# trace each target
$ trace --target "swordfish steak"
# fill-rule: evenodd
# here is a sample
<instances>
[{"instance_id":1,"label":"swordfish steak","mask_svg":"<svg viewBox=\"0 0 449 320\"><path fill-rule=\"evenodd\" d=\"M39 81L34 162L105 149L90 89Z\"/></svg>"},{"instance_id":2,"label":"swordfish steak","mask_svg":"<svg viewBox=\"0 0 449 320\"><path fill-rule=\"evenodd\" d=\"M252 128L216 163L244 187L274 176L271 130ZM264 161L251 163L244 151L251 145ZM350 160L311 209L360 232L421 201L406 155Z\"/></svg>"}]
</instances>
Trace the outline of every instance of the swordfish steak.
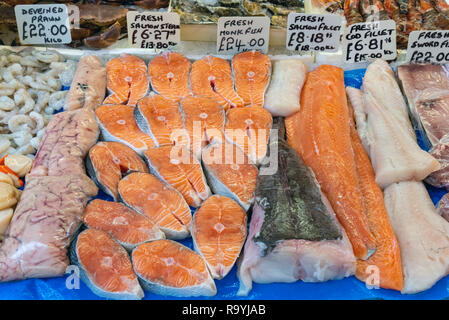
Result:
<instances>
[{"instance_id":1,"label":"swordfish steak","mask_svg":"<svg viewBox=\"0 0 449 320\"><path fill-rule=\"evenodd\" d=\"M245 245L243 256L239 262L238 275L240 282L240 288L237 295L247 295L251 289L253 281L259 283L286 282L294 282L300 279L307 282L318 282L341 278L355 274L356 261L351 245L343 229L339 226L332 208L322 193L313 173L304 163L295 151L288 146L282 139L270 142L270 151L277 143L278 153L278 171L273 175L259 175L256 190L256 199L251 220L248 239ZM276 118L274 128L278 127L281 118ZM282 129L278 136L283 137Z\"/></svg>"}]
</instances>

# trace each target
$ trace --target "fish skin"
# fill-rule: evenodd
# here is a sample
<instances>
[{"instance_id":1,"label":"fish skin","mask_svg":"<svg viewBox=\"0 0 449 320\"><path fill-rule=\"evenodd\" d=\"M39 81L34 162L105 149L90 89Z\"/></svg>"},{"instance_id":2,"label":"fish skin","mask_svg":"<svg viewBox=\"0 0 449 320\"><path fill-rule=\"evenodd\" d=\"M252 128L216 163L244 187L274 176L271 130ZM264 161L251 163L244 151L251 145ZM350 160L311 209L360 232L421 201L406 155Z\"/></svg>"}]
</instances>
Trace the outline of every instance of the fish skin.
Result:
<instances>
[{"instance_id":1,"label":"fish skin","mask_svg":"<svg viewBox=\"0 0 449 320\"><path fill-rule=\"evenodd\" d=\"M302 157L304 161L313 171L324 193L331 203L340 223L345 230L352 244L355 256L360 259L367 259L375 250L375 239L369 227L364 207L362 194L358 185L358 178L350 136L349 116L343 77L343 69L327 65L322 65L308 74L301 96L301 110L285 120L288 144ZM352 197L346 197L349 193Z\"/></svg>"},{"instance_id":2,"label":"fish skin","mask_svg":"<svg viewBox=\"0 0 449 320\"><path fill-rule=\"evenodd\" d=\"M413 294L424 291L430 288L449 272L449 223L438 214L423 183L414 181L407 181L392 184L384 190L385 203L393 229L399 242L404 278L404 286L401 293L406 294Z\"/></svg>"},{"instance_id":3,"label":"fish skin","mask_svg":"<svg viewBox=\"0 0 449 320\"><path fill-rule=\"evenodd\" d=\"M134 116L139 129L150 136L154 141L156 146L165 145L163 144L189 145L189 137L187 132L184 127L182 115L179 109L179 105L174 101L164 98L163 96L150 93L150 95L143 98L138 101L137 105L134 109Z\"/></svg>"},{"instance_id":4,"label":"fish skin","mask_svg":"<svg viewBox=\"0 0 449 320\"><path fill-rule=\"evenodd\" d=\"M202 154L202 162L208 183L213 193L228 197L237 201L247 212L254 201L254 193L256 186L258 171L257 167L251 163L247 156L235 145L226 142L224 143L213 143L204 148Z\"/></svg>"},{"instance_id":5,"label":"fish skin","mask_svg":"<svg viewBox=\"0 0 449 320\"><path fill-rule=\"evenodd\" d=\"M119 57L108 61L106 65L107 75L107 87L111 94L104 100L103 104L124 104L134 106L140 98L144 97L147 93L149 88L149 80L147 72L147 67L144 61L139 58L132 55L124 54Z\"/></svg>"},{"instance_id":6,"label":"fish skin","mask_svg":"<svg viewBox=\"0 0 449 320\"><path fill-rule=\"evenodd\" d=\"M145 216L138 213L121 203L106 201L98 199L90 201L85 210L83 216L83 222L87 227L100 230L106 232L129 252L142 243L155 240L165 239L165 234ZM139 236L133 238L128 233L135 232L140 232ZM129 238L124 238L127 234Z\"/></svg>"},{"instance_id":7,"label":"fish skin","mask_svg":"<svg viewBox=\"0 0 449 320\"><path fill-rule=\"evenodd\" d=\"M245 106L250 105L256 105L262 107L264 103L264 98L265 92L269 85L271 73L271 62L268 56L255 50L251 50L234 55L232 62L232 71L234 78L236 92L243 100Z\"/></svg>"},{"instance_id":8,"label":"fish skin","mask_svg":"<svg viewBox=\"0 0 449 320\"><path fill-rule=\"evenodd\" d=\"M182 194L189 206L196 208L212 194L205 178L201 164L195 156L186 148L182 146L163 145L157 148L150 148L145 153L145 159L152 174L173 187ZM171 152L176 153L180 158L173 156Z\"/></svg>"},{"instance_id":9,"label":"fish skin","mask_svg":"<svg viewBox=\"0 0 449 320\"><path fill-rule=\"evenodd\" d=\"M191 67L190 61L180 53L167 51L157 56L150 61L148 67L148 71L152 88L158 93L168 99L178 102L184 97L192 94L189 88L189 74Z\"/></svg>"},{"instance_id":10,"label":"fish skin","mask_svg":"<svg viewBox=\"0 0 449 320\"><path fill-rule=\"evenodd\" d=\"M84 283L97 295L108 299L129 300L139 300L144 297L144 293L137 279L137 277L134 273L127 251L106 233L102 231L93 229L86 229L78 235L78 236L72 243L70 250L70 255L71 263L79 266L80 272L80 276ZM101 237L102 241L98 242L96 246L90 246L90 248L95 248L98 250L106 247L106 245L112 246L115 251L121 256L117 262L123 263L125 260L129 265L129 271L135 276L128 279L127 284L130 285L132 281L132 288L129 288L128 292L113 292L105 290L98 286L94 281L91 274L89 274L79 257L78 245L83 238L89 236L93 237L94 236ZM114 271L117 272L116 268Z\"/></svg>"},{"instance_id":11,"label":"fish skin","mask_svg":"<svg viewBox=\"0 0 449 320\"><path fill-rule=\"evenodd\" d=\"M168 239L183 239L189 236L189 231L192 215L189 207L180 193L175 189L169 185L163 182L153 175L148 173L141 173L135 172L129 174L120 181L118 189L119 193L119 200L132 209L141 214L145 215L163 231ZM130 198L131 194L134 198Z\"/></svg>"},{"instance_id":12,"label":"fish skin","mask_svg":"<svg viewBox=\"0 0 449 320\"><path fill-rule=\"evenodd\" d=\"M222 279L228 274L235 263L240 253L246 239L247 229L247 219L246 212L242 209L238 203L231 199L223 196L213 195L206 200L196 212L193 217L193 221L191 231L195 251L199 253L205 261L211 274L214 279ZM229 233L226 236L225 232ZM237 239L230 238L237 237Z\"/></svg>"},{"instance_id":13,"label":"fish skin","mask_svg":"<svg viewBox=\"0 0 449 320\"><path fill-rule=\"evenodd\" d=\"M194 95L202 95L216 100L225 110L236 107L243 107L244 103L243 99L234 91L234 84L232 76L231 66L227 60L209 55L193 62L190 74L190 83L192 91Z\"/></svg>"},{"instance_id":14,"label":"fish skin","mask_svg":"<svg viewBox=\"0 0 449 320\"><path fill-rule=\"evenodd\" d=\"M270 84L266 93L263 107L269 111L274 116L281 116L286 117L291 115L300 110L300 100L301 92L304 82L306 79L307 67L301 60L295 59L285 59L274 61L273 66L273 70Z\"/></svg>"},{"instance_id":15,"label":"fish skin","mask_svg":"<svg viewBox=\"0 0 449 320\"><path fill-rule=\"evenodd\" d=\"M103 140L121 142L134 150L140 155L142 155L144 151L151 147L155 146L154 140L149 136L141 131L138 126L134 117L134 107L122 105L102 105L95 110L96 118L100 128ZM119 121L125 121L122 123L117 123ZM117 128L117 124L121 125Z\"/></svg>"},{"instance_id":16,"label":"fish skin","mask_svg":"<svg viewBox=\"0 0 449 320\"><path fill-rule=\"evenodd\" d=\"M85 161L86 163L86 171L99 188L112 197L115 202L118 198L117 187L119 180L123 177L123 173L127 174L134 171L141 172L148 172L148 169L144 161L139 157L137 153L127 146L119 142L107 142L103 141L98 143L90 149ZM105 181L101 177L101 173L95 164L101 160L109 162L109 170L103 173L116 174L116 183L112 186L109 187L105 185ZM108 156L102 156L101 159L92 158L93 154L101 148L107 149L108 153ZM127 159L129 163L124 163ZM124 168L126 171L122 172Z\"/></svg>"},{"instance_id":17,"label":"fish skin","mask_svg":"<svg viewBox=\"0 0 449 320\"><path fill-rule=\"evenodd\" d=\"M131 255L135 272L140 280L144 289L157 294L181 297L212 296L216 295L217 289L204 261L199 255L187 247L177 242L169 240L157 240L152 242L143 244L134 249ZM201 278L190 286L177 287L167 283L169 275L178 276L182 276L182 270L170 272L168 268L172 265L177 265L180 263L187 263L189 259L194 260L185 268L200 268L192 272L188 271L190 278L194 275ZM151 264L157 263L153 257L157 254L163 254L169 256L164 259L170 259L175 260L170 264L164 261L165 265L159 262L156 269ZM146 268L151 272L156 272L160 271L162 274L156 276L154 280L148 278L143 272ZM182 258L183 259L176 264L176 258ZM185 276L184 279L190 280L189 284L193 281ZM162 246L162 250L158 250L157 246ZM144 261L138 257L145 257Z\"/></svg>"}]
</instances>

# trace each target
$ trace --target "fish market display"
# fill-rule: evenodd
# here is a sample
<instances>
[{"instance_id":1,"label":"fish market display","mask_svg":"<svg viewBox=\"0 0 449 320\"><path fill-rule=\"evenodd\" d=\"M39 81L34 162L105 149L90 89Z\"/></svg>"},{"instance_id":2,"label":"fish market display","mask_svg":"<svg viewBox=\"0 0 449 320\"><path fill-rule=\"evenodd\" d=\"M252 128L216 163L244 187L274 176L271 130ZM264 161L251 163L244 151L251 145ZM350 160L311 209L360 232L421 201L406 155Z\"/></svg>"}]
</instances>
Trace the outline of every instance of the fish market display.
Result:
<instances>
[{"instance_id":1,"label":"fish market display","mask_svg":"<svg viewBox=\"0 0 449 320\"><path fill-rule=\"evenodd\" d=\"M215 143L210 145L203 149L202 156L202 161L203 165L209 185L214 194L222 195L230 198L238 202L247 212L254 200L254 193L256 185L258 170L256 166L252 164L246 155L235 145L226 142L224 143Z\"/></svg>"},{"instance_id":2,"label":"fish market display","mask_svg":"<svg viewBox=\"0 0 449 320\"><path fill-rule=\"evenodd\" d=\"M205 262L197 253L179 243L169 240L158 240L152 242L146 243L139 246L133 250L131 257L135 272L141 281L143 288L154 293L165 295L182 296L213 296L217 292L215 284L207 269Z\"/></svg>"},{"instance_id":3,"label":"fish market display","mask_svg":"<svg viewBox=\"0 0 449 320\"><path fill-rule=\"evenodd\" d=\"M225 135L229 142L234 143L241 148L253 163L258 164L262 161L266 154L268 139L272 123L272 116L268 111L260 106L253 105L242 108L235 108L228 110L226 116Z\"/></svg>"},{"instance_id":4,"label":"fish market display","mask_svg":"<svg viewBox=\"0 0 449 320\"><path fill-rule=\"evenodd\" d=\"M118 199L118 193L117 189L119 181L121 180L123 176L131 172L142 172L147 173L148 169L144 161L135 151L123 144L118 142L106 142L99 142L89 150L86 160L86 169L90 176L101 189L107 194L113 197L114 201Z\"/></svg>"},{"instance_id":5,"label":"fish market display","mask_svg":"<svg viewBox=\"0 0 449 320\"><path fill-rule=\"evenodd\" d=\"M0 157L9 154L17 154L26 155L32 158L36 150L54 111L63 108L67 91L61 91L63 85L70 85L75 67L74 61L65 60L61 54L51 50L43 51L32 48L27 48L18 52L14 52L4 49L0 50Z\"/></svg>"},{"instance_id":6,"label":"fish market display","mask_svg":"<svg viewBox=\"0 0 449 320\"><path fill-rule=\"evenodd\" d=\"M244 103L243 99L235 92L232 74L231 67L228 61L224 59L209 55L208 55L193 63L190 75L190 83L192 91L195 95L202 95L216 100L225 110L236 107L242 107Z\"/></svg>"},{"instance_id":7,"label":"fish market display","mask_svg":"<svg viewBox=\"0 0 449 320\"><path fill-rule=\"evenodd\" d=\"M407 33L407 21L406 8L401 8L402 3L405 3L405 1L391 0L384 0L384 6L385 10L388 14L389 18L395 21L396 25L397 48L404 49L407 47L408 38Z\"/></svg>"},{"instance_id":8,"label":"fish market display","mask_svg":"<svg viewBox=\"0 0 449 320\"><path fill-rule=\"evenodd\" d=\"M432 148L429 153L440 162L441 168L430 175L425 181L436 187L449 187L449 168L448 164L449 152L448 138L449 128L449 78L447 74L447 67L444 65L427 65L402 65L398 67L398 75L409 104L410 110L417 127L424 133Z\"/></svg>"},{"instance_id":9,"label":"fish market display","mask_svg":"<svg viewBox=\"0 0 449 320\"><path fill-rule=\"evenodd\" d=\"M0 248L0 281L8 281L20 279L60 276L64 274L69 263L67 255L67 248L73 234L80 224L82 214L87 201L96 194L98 190L93 182L86 175L66 175L64 176L32 176L27 179L27 183L12 219L11 223Z\"/></svg>"},{"instance_id":10,"label":"fish market display","mask_svg":"<svg viewBox=\"0 0 449 320\"><path fill-rule=\"evenodd\" d=\"M131 106L135 106L136 102L147 94L149 87L149 78L147 72L147 67L144 61L132 55L125 54L117 58L113 59L107 62L106 66L107 74L107 87L111 94L104 100L103 104L125 104Z\"/></svg>"},{"instance_id":11,"label":"fish market display","mask_svg":"<svg viewBox=\"0 0 449 320\"><path fill-rule=\"evenodd\" d=\"M358 130L372 162L376 175L376 181L382 189L395 182L414 180L421 181L440 167L438 161L418 146L415 135L408 117L408 110L395 79L393 72L387 63L381 60L377 60L370 64L364 76L362 92L363 96L362 104L356 102L361 99L355 99L352 103L355 111L365 116L356 117Z\"/></svg>"},{"instance_id":12,"label":"fish market display","mask_svg":"<svg viewBox=\"0 0 449 320\"><path fill-rule=\"evenodd\" d=\"M140 129L151 137L157 146L165 144L177 144L188 145L188 137L187 133L184 129L183 118L178 105L175 101L167 99L160 95L151 94L143 98L138 101L137 106L134 110L134 114L137 123Z\"/></svg>"},{"instance_id":13,"label":"fish market display","mask_svg":"<svg viewBox=\"0 0 449 320\"><path fill-rule=\"evenodd\" d=\"M47 128L35 157L35 160L30 175L48 176L85 175L84 158L93 144L97 141L99 134L98 125L95 119L93 112L89 110L79 109L72 111L66 111L54 115Z\"/></svg>"},{"instance_id":14,"label":"fish market display","mask_svg":"<svg viewBox=\"0 0 449 320\"><path fill-rule=\"evenodd\" d=\"M449 194L445 194L439 201L437 207L437 211L442 217L448 221L449 221Z\"/></svg>"},{"instance_id":15,"label":"fish market display","mask_svg":"<svg viewBox=\"0 0 449 320\"><path fill-rule=\"evenodd\" d=\"M257 51L253 50L240 53L235 55L232 60L232 70L234 77L236 93L243 99L245 105L256 105L262 107L264 103L264 96L270 80L271 68L271 62L268 56Z\"/></svg>"},{"instance_id":16,"label":"fish market display","mask_svg":"<svg viewBox=\"0 0 449 320\"><path fill-rule=\"evenodd\" d=\"M165 234L147 217L136 212L121 203L105 201L99 199L95 199L88 204L84 212L83 221L89 228L97 229L106 232L127 250L132 250L138 245L142 243L165 238Z\"/></svg>"},{"instance_id":17,"label":"fish market display","mask_svg":"<svg viewBox=\"0 0 449 320\"><path fill-rule=\"evenodd\" d=\"M151 147L155 146L155 142L151 137L140 130L134 117L134 106L116 105L102 105L94 111L100 127L103 139L107 141L113 141L120 142L130 147L139 154L143 154L144 151Z\"/></svg>"},{"instance_id":18,"label":"fish market display","mask_svg":"<svg viewBox=\"0 0 449 320\"><path fill-rule=\"evenodd\" d=\"M449 223L437 213L435 208L422 182L409 181L392 184L384 190L385 203L395 233L399 242L404 278L404 286L401 293L412 294L426 290L433 286L438 280L449 273Z\"/></svg>"},{"instance_id":19,"label":"fish market display","mask_svg":"<svg viewBox=\"0 0 449 320\"><path fill-rule=\"evenodd\" d=\"M223 133L225 122L225 113L223 109L215 100L202 96L188 96L182 100L180 105L185 127L190 137L190 149L197 158L200 158L201 154L201 149L209 143L223 141Z\"/></svg>"},{"instance_id":20,"label":"fish market display","mask_svg":"<svg viewBox=\"0 0 449 320\"><path fill-rule=\"evenodd\" d=\"M240 253L246 238L247 228L247 218L246 213L235 201L223 196L215 195L208 198L194 215L192 225L192 236L194 243L195 249L204 259L213 278L216 279L221 279L226 276L233 266Z\"/></svg>"},{"instance_id":21,"label":"fish market display","mask_svg":"<svg viewBox=\"0 0 449 320\"><path fill-rule=\"evenodd\" d=\"M344 13L347 23L347 25L364 22L364 20L359 10L359 0L345 0L344 3Z\"/></svg>"},{"instance_id":22,"label":"fish market display","mask_svg":"<svg viewBox=\"0 0 449 320\"><path fill-rule=\"evenodd\" d=\"M399 245L391 225L384 201L382 191L375 181L375 175L373 167L356 130L353 115L352 105L350 108L350 131L352 146L354 151L356 168L359 179L359 183L368 222L371 231L375 238L376 246L376 250L371 257L366 260L357 260L356 277L368 284L373 268L376 267L379 275L379 287L401 291L403 287L403 278L400 253Z\"/></svg>"},{"instance_id":23,"label":"fish market display","mask_svg":"<svg viewBox=\"0 0 449 320\"><path fill-rule=\"evenodd\" d=\"M302 157L304 161L313 171L324 193L328 198L339 221L347 233L350 240L356 257L363 260L369 258L374 252L376 248L375 238L370 229L364 207L362 193L360 189L358 176L351 142L349 114L343 78L343 70L337 67L326 65L322 65L308 74L301 96L301 110L286 119L287 139L290 146Z\"/></svg>"},{"instance_id":24,"label":"fish market display","mask_svg":"<svg viewBox=\"0 0 449 320\"><path fill-rule=\"evenodd\" d=\"M307 13L324 14L332 13L341 15L343 12L343 1L337 0L308 0L304 1L305 8Z\"/></svg>"},{"instance_id":25,"label":"fish market display","mask_svg":"<svg viewBox=\"0 0 449 320\"><path fill-rule=\"evenodd\" d=\"M284 282L293 282L300 279L307 282L317 282L343 278L352 275L355 270L355 258L349 241L345 233L336 220L332 208L322 193L311 169L305 165L298 155L284 140L283 120L276 117L274 127L280 130L278 139L270 142L270 149L277 148L278 170L274 175L259 175L256 190L256 200L253 210L249 231L249 236L244 248L243 256L239 263L238 274L240 282L239 295L247 295L251 289L253 281L259 283Z\"/></svg>"},{"instance_id":26,"label":"fish market display","mask_svg":"<svg viewBox=\"0 0 449 320\"><path fill-rule=\"evenodd\" d=\"M126 250L105 232L93 229L87 229L79 234L71 249L71 260L80 267L80 274L82 279L93 292L102 297L113 299L124 299L131 300L142 299L144 295L142 288L141 288Z\"/></svg>"},{"instance_id":27,"label":"fish market display","mask_svg":"<svg viewBox=\"0 0 449 320\"><path fill-rule=\"evenodd\" d=\"M201 203L209 197L211 193L202 169L201 163L189 150L184 147L178 147L170 145L167 145L156 148L150 148L145 153L145 157L152 173L159 178L172 186L181 193L189 206L194 207L199 207Z\"/></svg>"},{"instance_id":28,"label":"fish market display","mask_svg":"<svg viewBox=\"0 0 449 320\"><path fill-rule=\"evenodd\" d=\"M189 88L189 74L191 66L190 62L186 57L179 53L167 51L151 60L148 66L148 71L153 90L168 99L178 102L187 95L191 95L191 92Z\"/></svg>"},{"instance_id":29,"label":"fish market display","mask_svg":"<svg viewBox=\"0 0 449 320\"><path fill-rule=\"evenodd\" d=\"M79 62L68 93L66 97L64 108L66 110L71 110L83 108L93 110L102 104L105 97L106 89L106 69L100 59L94 55L88 55L80 58Z\"/></svg>"},{"instance_id":30,"label":"fish market display","mask_svg":"<svg viewBox=\"0 0 449 320\"><path fill-rule=\"evenodd\" d=\"M264 107L266 109L274 116L289 116L300 110L300 100L301 90L306 79L307 67L301 60L293 59L286 59L284 60L278 60L273 63L273 70L270 85L265 96Z\"/></svg>"},{"instance_id":31,"label":"fish market display","mask_svg":"<svg viewBox=\"0 0 449 320\"><path fill-rule=\"evenodd\" d=\"M119 182L118 189L120 200L128 206L141 214L145 215L164 232L167 238L174 239L181 239L186 238L189 234L189 229L191 221L191 213L188 205L183 198L181 194L172 187L156 178L154 175L146 173L137 173L135 172L128 175Z\"/></svg>"}]
</instances>

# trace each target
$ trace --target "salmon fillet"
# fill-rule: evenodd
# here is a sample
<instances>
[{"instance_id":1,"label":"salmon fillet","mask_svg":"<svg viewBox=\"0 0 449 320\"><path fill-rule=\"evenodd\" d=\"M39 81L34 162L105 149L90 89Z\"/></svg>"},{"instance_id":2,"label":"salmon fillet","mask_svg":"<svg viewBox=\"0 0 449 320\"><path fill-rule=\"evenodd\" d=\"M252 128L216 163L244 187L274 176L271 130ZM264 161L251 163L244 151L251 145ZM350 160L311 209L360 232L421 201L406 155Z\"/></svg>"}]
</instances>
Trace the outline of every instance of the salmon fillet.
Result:
<instances>
[{"instance_id":1,"label":"salmon fillet","mask_svg":"<svg viewBox=\"0 0 449 320\"><path fill-rule=\"evenodd\" d=\"M366 211L369 226L375 238L376 244L376 250L372 256L365 261L361 260L357 260L356 277L362 281L365 281L368 285L372 285L369 280L373 270L379 274L379 286L383 288L392 289L401 291L403 287L403 278L401 261L399 244L392 228L385 205L382 191L375 181L375 174L369 158L363 146L355 127L352 108L349 104L350 118L351 141L355 156L355 161L358 177L359 175L359 186L363 196L363 201ZM373 267L377 268L375 271Z\"/></svg>"},{"instance_id":2,"label":"salmon fillet","mask_svg":"<svg viewBox=\"0 0 449 320\"><path fill-rule=\"evenodd\" d=\"M202 169L200 161L195 157L192 154L187 148L169 145L165 145L157 148L151 148L145 152L145 157L152 172L154 174L162 180L171 185L182 194L189 206L195 207L199 207L201 203L209 197L211 193Z\"/></svg>"},{"instance_id":3,"label":"salmon fillet","mask_svg":"<svg viewBox=\"0 0 449 320\"><path fill-rule=\"evenodd\" d=\"M162 96L150 93L150 95L141 99L134 110L134 115L139 128L145 133L151 136L157 146L165 144L172 144L188 146L189 142L188 134L184 128L183 119L177 103Z\"/></svg>"},{"instance_id":4,"label":"salmon fillet","mask_svg":"<svg viewBox=\"0 0 449 320\"><path fill-rule=\"evenodd\" d=\"M375 250L375 238L370 230L363 202L363 196L359 186L353 149L351 144L349 120L349 116L343 77L343 69L327 65L323 65L308 74L301 96L301 107L300 111L286 118L287 140L290 146L297 151L307 165L313 170L322 189L329 200L335 212L340 223L346 231L353 247L355 256L360 259L367 259Z\"/></svg>"},{"instance_id":5,"label":"salmon fillet","mask_svg":"<svg viewBox=\"0 0 449 320\"><path fill-rule=\"evenodd\" d=\"M191 94L189 87L189 75L191 64L189 60L185 56L180 53L174 52L165 52L151 60L148 66L148 71L153 90L168 99L178 102L184 97Z\"/></svg>"},{"instance_id":6,"label":"salmon fillet","mask_svg":"<svg viewBox=\"0 0 449 320\"><path fill-rule=\"evenodd\" d=\"M246 107L229 109L226 115L225 134L228 141L237 145L241 148L253 163L258 164L263 160L267 152L267 146L269 135L273 120L271 114L261 106L253 105Z\"/></svg>"},{"instance_id":7,"label":"salmon fillet","mask_svg":"<svg viewBox=\"0 0 449 320\"><path fill-rule=\"evenodd\" d=\"M225 110L235 107L242 107L244 103L243 99L235 92L231 69L231 67L228 61L224 59L208 55L199 60L195 61L192 65L190 76L191 89L195 95L202 95L214 99L223 106Z\"/></svg>"},{"instance_id":8,"label":"salmon fillet","mask_svg":"<svg viewBox=\"0 0 449 320\"><path fill-rule=\"evenodd\" d=\"M189 228L191 220L191 212L188 205L183 198L181 194L172 187L161 181L152 174L134 172L128 175L119 182L118 190L121 201L138 212L145 215L163 231L167 238L176 239L183 239L189 235Z\"/></svg>"},{"instance_id":9,"label":"salmon fillet","mask_svg":"<svg viewBox=\"0 0 449 320\"><path fill-rule=\"evenodd\" d=\"M247 230L247 219L246 212L240 207L238 203L229 198L223 196L215 195L206 200L194 215L192 226L192 233L195 249L204 259L214 279L221 279L226 276L233 266L240 253L246 238Z\"/></svg>"},{"instance_id":10,"label":"salmon fillet","mask_svg":"<svg viewBox=\"0 0 449 320\"><path fill-rule=\"evenodd\" d=\"M198 158L201 156L201 149L209 143L217 141L220 142L224 140L223 133L225 121L225 114L223 108L213 99L202 96L188 96L181 101L181 110L183 117L185 129L186 129L190 139L190 149L194 155Z\"/></svg>"},{"instance_id":11,"label":"salmon fillet","mask_svg":"<svg viewBox=\"0 0 449 320\"><path fill-rule=\"evenodd\" d=\"M134 117L134 107L122 105L103 105L95 110L96 117L101 129L103 139L107 141L115 141L123 143L131 148L138 153L141 154L150 147L156 146L152 138L140 130Z\"/></svg>"},{"instance_id":12,"label":"salmon fillet","mask_svg":"<svg viewBox=\"0 0 449 320\"><path fill-rule=\"evenodd\" d=\"M112 59L106 63L107 79L107 87L111 94L104 100L103 104L124 104L134 106L140 98L144 97L147 93L149 88L149 81L145 62L139 58L132 55L125 54L117 58Z\"/></svg>"},{"instance_id":13,"label":"salmon fillet","mask_svg":"<svg viewBox=\"0 0 449 320\"><path fill-rule=\"evenodd\" d=\"M262 107L264 103L264 96L270 80L271 68L271 62L268 56L257 51L253 50L240 53L235 55L232 60L232 69L235 81L235 88L237 93L243 100L245 105L256 105Z\"/></svg>"}]
</instances>

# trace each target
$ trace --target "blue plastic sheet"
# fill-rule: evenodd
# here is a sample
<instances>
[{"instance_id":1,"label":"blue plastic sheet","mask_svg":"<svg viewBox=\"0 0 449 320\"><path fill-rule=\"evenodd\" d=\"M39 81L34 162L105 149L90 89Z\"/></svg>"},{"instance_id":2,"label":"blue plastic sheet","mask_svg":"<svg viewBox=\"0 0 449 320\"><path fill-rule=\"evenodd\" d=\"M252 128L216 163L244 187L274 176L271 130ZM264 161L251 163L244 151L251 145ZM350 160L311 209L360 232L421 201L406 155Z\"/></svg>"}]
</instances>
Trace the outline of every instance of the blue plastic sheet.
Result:
<instances>
[{"instance_id":1,"label":"blue plastic sheet","mask_svg":"<svg viewBox=\"0 0 449 320\"><path fill-rule=\"evenodd\" d=\"M249 300L258 299L263 300L274 299L290 300L303 299L348 299L352 300L367 299L449 299L449 276L441 280L430 289L424 292L413 295L403 295L396 291L383 289L368 289L365 284L354 277L350 277L342 280L330 281L323 283L305 283L301 281L288 284L253 284L253 288L248 297L236 297L239 284L236 274L236 267L223 279L216 281L217 295L210 298L186 298L166 297L146 292L144 299L153 300L175 299L198 300L217 300L230 299ZM68 289L66 285L68 275L59 278L39 279L32 279L0 284L0 299L52 299L56 300L63 299L71 300L78 299L102 299L93 294L81 281L79 289ZM345 71L345 85L358 88L361 86L365 69ZM446 192L445 190L426 186L435 205ZM112 199L100 191L98 198L106 200ZM192 240L188 239L181 242L192 249ZM417 132L419 145L423 147L423 140L420 132Z\"/></svg>"}]
</instances>

